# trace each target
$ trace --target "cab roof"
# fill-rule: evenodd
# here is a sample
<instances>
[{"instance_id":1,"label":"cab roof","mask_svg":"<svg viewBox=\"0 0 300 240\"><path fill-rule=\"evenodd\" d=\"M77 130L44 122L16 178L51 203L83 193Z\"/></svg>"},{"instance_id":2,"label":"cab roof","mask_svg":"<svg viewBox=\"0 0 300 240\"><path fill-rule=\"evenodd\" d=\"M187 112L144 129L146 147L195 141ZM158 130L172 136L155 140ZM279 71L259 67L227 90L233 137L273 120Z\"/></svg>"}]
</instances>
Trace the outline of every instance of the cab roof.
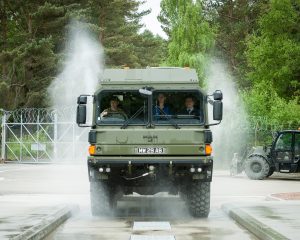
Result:
<instances>
[{"instance_id":1,"label":"cab roof","mask_svg":"<svg viewBox=\"0 0 300 240\"><path fill-rule=\"evenodd\" d=\"M116 84L123 83L121 84L143 83L189 83L198 84L198 78L195 69L186 68L166 67L156 67L158 68L135 69L105 69L101 78L100 79L100 84Z\"/></svg>"},{"instance_id":2,"label":"cab roof","mask_svg":"<svg viewBox=\"0 0 300 240\"><path fill-rule=\"evenodd\" d=\"M300 133L300 127L299 129L291 130L287 130L277 131L280 133L290 132L293 133L293 132Z\"/></svg>"}]
</instances>

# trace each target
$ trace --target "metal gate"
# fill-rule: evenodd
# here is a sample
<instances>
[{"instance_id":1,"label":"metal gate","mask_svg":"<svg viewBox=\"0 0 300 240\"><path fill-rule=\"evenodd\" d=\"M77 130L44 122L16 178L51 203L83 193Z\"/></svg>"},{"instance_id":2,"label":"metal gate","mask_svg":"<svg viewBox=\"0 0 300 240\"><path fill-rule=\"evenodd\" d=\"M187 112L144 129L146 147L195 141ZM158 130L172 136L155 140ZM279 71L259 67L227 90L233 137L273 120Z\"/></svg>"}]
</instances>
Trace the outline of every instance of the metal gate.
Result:
<instances>
[{"instance_id":1,"label":"metal gate","mask_svg":"<svg viewBox=\"0 0 300 240\"><path fill-rule=\"evenodd\" d=\"M86 158L87 146L87 128L79 128L75 122L75 115L76 109L69 107L71 108L57 109L42 109L30 108L20 109L13 111L2 111L2 137L1 158L6 161L16 161L22 163L38 163L61 162L79 161Z\"/></svg>"}]
</instances>

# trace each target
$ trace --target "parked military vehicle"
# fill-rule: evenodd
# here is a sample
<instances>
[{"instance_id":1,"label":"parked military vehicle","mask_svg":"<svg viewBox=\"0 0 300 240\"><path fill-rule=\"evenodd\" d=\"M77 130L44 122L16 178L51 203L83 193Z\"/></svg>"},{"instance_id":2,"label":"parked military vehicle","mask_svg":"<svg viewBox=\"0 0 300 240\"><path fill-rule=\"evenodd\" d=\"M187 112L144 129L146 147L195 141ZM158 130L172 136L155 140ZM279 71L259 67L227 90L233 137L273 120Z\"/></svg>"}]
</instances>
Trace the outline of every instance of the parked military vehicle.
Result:
<instances>
[{"instance_id":1,"label":"parked military vehicle","mask_svg":"<svg viewBox=\"0 0 300 240\"><path fill-rule=\"evenodd\" d=\"M88 171L90 183L91 209L93 215L98 215L112 210L116 205L117 201L121 196L131 194L135 192L142 195L151 195L161 192L167 192L174 195L180 194L185 200L192 215L196 217L207 217L210 209L210 182L212 181L213 161L211 144L212 140L212 133L208 127L221 123L222 117L222 92L218 90L211 95L207 95L199 86L199 82L195 70L186 68L148 68L146 69L106 69L100 81L99 87L93 96L84 95L78 96L77 121L79 126L86 127L86 106L88 97L93 97L93 115L89 137L89 144ZM208 103L213 104L213 123L208 123Z\"/></svg>"},{"instance_id":2,"label":"parked military vehicle","mask_svg":"<svg viewBox=\"0 0 300 240\"><path fill-rule=\"evenodd\" d=\"M241 160L236 154L234 157L231 164L231 170L230 168L231 175L235 175L244 171L249 178L255 180L261 180L266 178L270 176L275 172L289 173L293 173L300 172L300 130L286 130L277 133L275 138L271 146L260 146L254 147L248 151L244 158L242 156Z\"/></svg>"}]
</instances>

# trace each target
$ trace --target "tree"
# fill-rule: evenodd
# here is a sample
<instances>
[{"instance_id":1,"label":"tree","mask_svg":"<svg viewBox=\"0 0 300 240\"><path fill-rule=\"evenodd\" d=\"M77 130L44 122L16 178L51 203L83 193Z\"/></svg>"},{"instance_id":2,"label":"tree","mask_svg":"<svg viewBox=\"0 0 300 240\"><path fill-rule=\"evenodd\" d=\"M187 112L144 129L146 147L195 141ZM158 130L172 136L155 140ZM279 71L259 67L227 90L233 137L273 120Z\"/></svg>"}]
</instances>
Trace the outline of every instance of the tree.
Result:
<instances>
[{"instance_id":1,"label":"tree","mask_svg":"<svg viewBox=\"0 0 300 240\"><path fill-rule=\"evenodd\" d=\"M146 30L140 34L139 35L139 40L135 46L136 50L137 58L138 56L140 66L142 67L153 66L153 67L158 66L165 60L167 52L167 45L165 40L164 40L159 36L154 36L153 33L148 30Z\"/></svg>"},{"instance_id":2,"label":"tree","mask_svg":"<svg viewBox=\"0 0 300 240\"><path fill-rule=\"evenodd\" d=\"M57 63L60 55L59 51L63 36L64 27L68 21L68 9L64 6L55 5L50 2L42 1L26 1L18 2L7 0L2 1L2 11L6 17L5 18L6 23L2 25L2 32L6 32L5 34L6 38L1 38L5 44L1 47L0 60L0 64L2 68L2 75L0 81L0 95L5 97L7 101L1 104L4 108L8 109L20 107L38 107L48 106L45 100L46 90L51 81L57 73Z\"/></svg>"},{"instance_id":3,"label":"tree","mask_svg":"<svg viewBox=\"0 0 300 240\"><path fill-rule=\"evenodd\" d=\"M300 15L300 0L271 0L268 11L259 19L259 28L257 33L248 39L247 60L250 70L248 76L251 81L256 84L263 81L274 87L275 90L278 96L289 100L294 98L300 94L300 22L299 13Z\"/></svg>"},{"instance_id":4,"label":"tree","mask_svg":"<svg viewBox=\"0 0 300 240\"><path fill-rule=\"evenodd\" d=\"M252 89L247 91L244 91L243 96L244 101L249 115L256 118L263 117L269 121L268 124L275 126L293 126L298 127L300 116L300 106L297 102L297 99L290 100L286 100L280 97L277 93L274 87L265 81L261 81L256 83Z\"/></svg>"},{"instance_id":5,"label":"tree","mask_svg":"<svg viewBox=\"0 0 300 240\"><path fill-rule=\"evenodd\" d=\"M139 7L143 2L135 0L92 0L88 2L89 14L94 22L100 27L99 39L104 47L106 56L106 66L116 66L120 67L124 65L132 67L140 67L139 59L136 53L136 47L139 43L140 37L138 33L142 26L140 23L141 18L145 15L149 13L149 11L138 12Z\"/></svg>"},{"instance_id":6,"label":"tree","mask_svg":"<svg viewBox=\"0 0 300 240\"><path fill-rule=\"evenodd\" d=\"M84 22L83 27L87 28L97 35L104 47L107 67L119 67L126 65L133 67L158 66L164 57L164 40L148 31L141 32L142 25L139 20L150 11L139 11L139 7L144 2L139 0L79 0L75 2L71 0L26 0L22 1L0 0L0 97L4 100L0 101L0 108L11 109L22 107L45 107L49 105L47 98L47 89L50 83L59 72L61 63L64 59L64 52L67 42L65 32L75 25L69 24L73 19Z\"/></svg>"},{"instance_id":7,"label":"tree","mask_svg":"<svg viewBox=\"0 0 300 240\"><path fill-rule=\"evenodd\" d=\"M167 64L174 66L182 66L180 67L189 66L196 69L200 79L204 79L204 67L207 55L210 51L214 43L215 29L210 26L204 16L201 1L185 0L163 0L161 3L161 13L159 17L160 22L163 24L163 28L169 36L168 53Z\"/></svg>"},{"instance_id":8,"label":"tree","mask_svg":"<svg viewBox=\"0 0 300 240\"><path fill-rule=\"evenodd\" d=\"M246 41L247 38L257 30L257 20L258 18L266 7L268 0L211 0L206 2L205 8L210 15L211 22L218 27L218 30L216 38L216 47L217 51L216 53L219 57L224 58L227 62L233 75L234 75L240 87L244 88L250 86L251 84L245 77L247 69L245 51L247 46Z\"/></svg>"}]
</instances>

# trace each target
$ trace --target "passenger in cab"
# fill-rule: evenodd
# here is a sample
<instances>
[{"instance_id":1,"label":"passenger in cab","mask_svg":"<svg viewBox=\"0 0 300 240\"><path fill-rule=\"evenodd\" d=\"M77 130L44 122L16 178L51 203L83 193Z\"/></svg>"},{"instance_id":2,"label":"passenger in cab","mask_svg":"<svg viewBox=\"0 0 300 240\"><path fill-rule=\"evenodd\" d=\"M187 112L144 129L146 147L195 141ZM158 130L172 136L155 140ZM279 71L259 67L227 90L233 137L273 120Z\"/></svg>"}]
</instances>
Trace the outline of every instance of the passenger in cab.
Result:
<instances>
[{"instance_id":1,"label":"passenger in cab","mask_svg":"<svg viewBox=\"0 0 300 240\"><path fill-rule=\"evenodd\" d=\"M105 117L114 117L123 119L127 119L127 116L124 111L120 108L119 107L119 99L116 97L112 97L110 101L110 107L104 110L100 115L101 119Z\"/></svg>"},{"instance_id":2,"label":"passenger in cab","mask_svg":"<svg viewBox=\"0 0 300 240\"><path fill-rule=\"evenodd\" d=\"M156 117L158 117L166 115L171 115L170 109L166 104L166 97L163 93L159 93L157 99L156 103L153 110L153 115Z\"/></svg>"},{"instance_id":3,"label":"passenger in cab","mask_svg":"<svg viewBox=\"0 0 300 240\"><path fill-rule=\"evenodd\" d=\"M195 101L193 97L191 96L189 96L185 98L185 107L181 112L182 115L193 115L197 117L201 116L200 115L200 113L199 109L195 108Z\"/></svg>"}]
</instances>

